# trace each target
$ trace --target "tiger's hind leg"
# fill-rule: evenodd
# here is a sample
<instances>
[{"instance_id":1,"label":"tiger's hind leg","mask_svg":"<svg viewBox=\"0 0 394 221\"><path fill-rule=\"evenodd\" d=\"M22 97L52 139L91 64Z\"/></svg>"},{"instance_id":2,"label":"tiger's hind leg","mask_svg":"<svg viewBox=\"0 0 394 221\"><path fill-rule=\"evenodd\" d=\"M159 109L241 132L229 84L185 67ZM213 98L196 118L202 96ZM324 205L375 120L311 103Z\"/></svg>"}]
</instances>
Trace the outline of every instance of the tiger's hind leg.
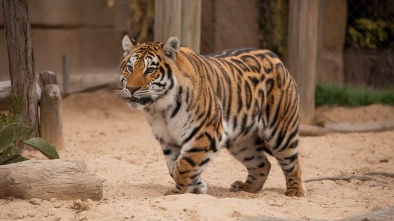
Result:
<instances>
[{"instance_id":1,"label":"tiger's hind leg","mask_svg":"<svg viewBox=\"0 0 394 221\"><path fill-rule=\"evenodd\" d=\"M278 161L283 171L286 181L286 185L287 189L286 191L286 195L291 197L295 196L299 197L306 196L306 191L302 179L302 175L300 161L298 157L298 152L297 148L298 144L298 137L289 143L285 148L281 148L277 146L274 148L270 148L270 150L275 157Z\"/></svg>"},{"instance_id":2,"label":"tiger's hind leg","mask_svg":"<svg viewBox=\"0 0 394 221\"><path fill-rule=\"evenodd\" d=\"M276 157L278 161L281 166L285 176L286 182L286 188L287 186L286 195L289 196L298 196L296 197L306 196L306 193L304 185L302 180L302 176L300 162L298 158L298 153L296 150L288 149L287 151L283 151L282 153L274 152L274 156ZM291 152L289 153L283 153L284 152Z\"/></svg>"},{"instance_id":3,"label":"tiger's hind leg","mask_svg":"<svg viewBox=\"0 0 394 221\"><path fill-rule=\"evenodd\" d=\"M242 138L232 144L229 148L230 153L238 160L244 164L248 171L248 175L245 182L237 181L232 184L230 188L231 191L242 191L254 193L260 191L265 183L269 173L271 165L266 156L264 152L261 144L258 140L253 137L247 138Z\"/></svg>"}]
</instances>

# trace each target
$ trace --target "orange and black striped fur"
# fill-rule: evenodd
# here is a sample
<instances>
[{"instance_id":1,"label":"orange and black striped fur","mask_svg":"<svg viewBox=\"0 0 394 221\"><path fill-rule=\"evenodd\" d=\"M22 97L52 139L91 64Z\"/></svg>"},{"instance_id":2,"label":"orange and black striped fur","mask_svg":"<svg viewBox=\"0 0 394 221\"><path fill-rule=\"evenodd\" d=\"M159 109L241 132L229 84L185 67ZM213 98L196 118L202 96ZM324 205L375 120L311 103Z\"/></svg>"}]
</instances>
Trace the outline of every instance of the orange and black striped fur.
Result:
<instances>
[{"instance_id":1,"label":"orange and black striped fur","mask_svg":"<svg viewBox=\"0 0 394 221\"><path fill-rule=\"evenodd\" d=\"M275 156L282 168L286 179L287 190L286 196L305 196L306 192L302 181L300 163L298 156L299 99L296 84L283 64L275 54L267 50L246 48L226 50L222 52L205 56L198 55L189 49L181 46L177 37L170 37L166 43L152 43L138 44L124 36L123 44L125 58L121 64L121 80L123 89L117 93L133 107L143 109L157 139L160 143L165 156L169 172L176 184L173 193L206 193L207 187L201 177L201 173L214 156L219 147L226 147L232 155L246 166L248 174L245 182L237 181L231 185L231 190L238 191L256 192L262 189L270 170L270 164L265 153Z\"/></svg>"}]
</instances>

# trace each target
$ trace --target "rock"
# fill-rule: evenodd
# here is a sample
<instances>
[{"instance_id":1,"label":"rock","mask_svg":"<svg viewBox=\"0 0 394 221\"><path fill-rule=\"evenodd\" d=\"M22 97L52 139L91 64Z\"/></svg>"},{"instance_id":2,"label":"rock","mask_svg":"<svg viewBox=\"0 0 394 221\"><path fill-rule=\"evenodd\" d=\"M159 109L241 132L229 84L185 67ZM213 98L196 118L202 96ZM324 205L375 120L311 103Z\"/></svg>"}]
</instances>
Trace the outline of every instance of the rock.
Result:
<instances>
[{"instance_id":1,"label":"rock","mask_svg":"<svg viewBox=\"0 0 394 221\"><path fill-rule=\"evenodd\" d=\"M237 211L234 211L232 215L230 216L233 217L241 217L241 213Z\"/></svg>"},{"instance_id":2,"label":"rock","mask_svg":"<svg viewBox=\"0 0 394 221\"><path fill-rule=\"evenodd\" d=\"M33 198L29 200L30 203L34 205L40 205L42 201L42 200L37 198Z\"/></svg>"}]
</instances>

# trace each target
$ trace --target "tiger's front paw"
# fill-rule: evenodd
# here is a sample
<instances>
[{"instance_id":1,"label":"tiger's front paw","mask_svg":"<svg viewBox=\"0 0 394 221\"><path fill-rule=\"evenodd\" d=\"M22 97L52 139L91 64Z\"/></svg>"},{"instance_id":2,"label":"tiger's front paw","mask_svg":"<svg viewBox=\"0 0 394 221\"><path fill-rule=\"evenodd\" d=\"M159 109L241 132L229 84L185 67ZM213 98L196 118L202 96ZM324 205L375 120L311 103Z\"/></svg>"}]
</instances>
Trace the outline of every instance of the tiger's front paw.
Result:
<instances>
[{"instance_id":1,"label":"tiger's front paw","mask_svg":"<svg viewBox=\"0 0 394 221\"><path fill-rule=\"evenodd\" d=\"M207 187L205 183L201 181L196 185L195 186L181 187L177 186L176 188L169 190L164 194L166 195L173 195L186 193L201 194L206 194L207 192Z\"/></svg>"}]
</instances>

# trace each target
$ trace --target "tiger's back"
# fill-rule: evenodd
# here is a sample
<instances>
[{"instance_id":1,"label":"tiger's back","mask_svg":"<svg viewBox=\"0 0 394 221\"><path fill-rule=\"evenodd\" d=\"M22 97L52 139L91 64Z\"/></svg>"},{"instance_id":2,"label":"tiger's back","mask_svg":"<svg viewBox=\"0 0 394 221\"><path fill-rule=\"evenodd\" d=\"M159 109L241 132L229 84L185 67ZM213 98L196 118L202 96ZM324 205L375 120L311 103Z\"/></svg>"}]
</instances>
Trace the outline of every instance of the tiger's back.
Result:
<instances>
[{"instance_id":1,"label":"tiger's back","mask_svg":"<svg viewBox=\"0 0 394 221\"><path fill-rule=\"evenodd\" d=\"M173 192L181 193L188 192L205 193L207 188L200 175L219 147L225 146L233 156L244 164L249 172L245 182L237 181L230 186L233 191L240 191L256 192L261 189L268 175L270 168L270 163L265 155L265 151L276 157L281 165L286 178L287 190L286 194L290 196L301 196L305 195L298 156L298 93L295 83L279 58L270 51L257 49L233 49L210 55L204 56L197 55L187 48L179 47L179 41L170 38L166 43L161 43L159 47L151 53L155 58L149 59L160 61L157 76L153 77L149 85L172 85L160 99L144 104L144 109L155 134L163 149L169 171L177 184ZM135 83L126 79L126 90L128 85ZM149 46L144 53L149 55ZM141 62L147 70L146 62ZM154 90L148 86L146 90Z\"/></svg>"}]
</instances>

